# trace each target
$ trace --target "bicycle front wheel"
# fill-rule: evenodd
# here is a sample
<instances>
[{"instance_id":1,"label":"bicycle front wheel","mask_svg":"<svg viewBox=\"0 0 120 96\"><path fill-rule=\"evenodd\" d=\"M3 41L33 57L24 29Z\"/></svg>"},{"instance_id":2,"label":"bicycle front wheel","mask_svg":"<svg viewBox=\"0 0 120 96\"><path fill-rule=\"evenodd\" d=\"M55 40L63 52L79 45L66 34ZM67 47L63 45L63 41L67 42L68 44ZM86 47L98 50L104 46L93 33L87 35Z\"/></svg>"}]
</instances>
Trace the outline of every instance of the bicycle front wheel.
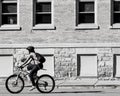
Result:
<instances>
[{"instance_id":1,"label":"bicycle front wheel","mask_svg":"<svg viewBox=\"0 0 120 96\"><path fill-rule=\"evenodd\" d=\"M24 86L24 82L22 78L19 76L16 75L13 75L9 76L6 80L5 85L7 90L11 93L19 93L23 90Z\"/></svg>"},{"instance_id":2,"label":"bicycle front wheel","mask_svg":"<svg viewBox=\"0 0 120 96\"><path fill-rule=\"evenodd\" d=\"M52 90L53 92L53 90L55 87L55 82L53 78L54 77L50 77L52 76L45 74L47 75L43 75L38 78L36 82L36 86L39 92L44 93L50 93Z\"/></svg>"}]
</instances>

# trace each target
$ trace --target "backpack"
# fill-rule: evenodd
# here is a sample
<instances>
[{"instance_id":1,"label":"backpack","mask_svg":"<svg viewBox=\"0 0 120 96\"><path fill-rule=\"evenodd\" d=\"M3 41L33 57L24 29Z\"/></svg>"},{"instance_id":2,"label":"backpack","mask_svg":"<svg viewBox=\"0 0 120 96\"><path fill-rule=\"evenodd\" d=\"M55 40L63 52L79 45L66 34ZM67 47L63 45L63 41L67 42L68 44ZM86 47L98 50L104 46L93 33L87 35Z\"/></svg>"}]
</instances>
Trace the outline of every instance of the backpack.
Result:
<instances>
[{"instance_id":1,"label":"backpack","mask_svg":"<svg viewBox=\"0 0 120 96\"><path fill-rule=\"evenodd\" d=\"M44 63L46 60L44 56L38 53L36 53L36 56L39 62Z\"/></svg>"}]
</instances>

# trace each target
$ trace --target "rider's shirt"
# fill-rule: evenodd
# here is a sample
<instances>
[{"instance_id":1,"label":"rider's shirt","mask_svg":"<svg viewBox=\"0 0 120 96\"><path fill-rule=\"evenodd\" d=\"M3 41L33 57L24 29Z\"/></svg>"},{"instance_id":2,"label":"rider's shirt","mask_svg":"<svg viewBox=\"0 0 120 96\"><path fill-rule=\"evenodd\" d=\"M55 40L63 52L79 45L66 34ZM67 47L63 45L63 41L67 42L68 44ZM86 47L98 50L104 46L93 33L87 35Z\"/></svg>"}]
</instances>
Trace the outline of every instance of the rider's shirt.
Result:
<instances>
[{"instance_id":1,"label":"rider's shirt","mask_svg":"<svg viewBox=\"0 0 120 96\"><path fill-rule=\"evenodd\" d=\"M31 52L30 55L31 60L31 64L36 64L40 63L37 58L35 53Z\"/></svg>"}]
</instances>

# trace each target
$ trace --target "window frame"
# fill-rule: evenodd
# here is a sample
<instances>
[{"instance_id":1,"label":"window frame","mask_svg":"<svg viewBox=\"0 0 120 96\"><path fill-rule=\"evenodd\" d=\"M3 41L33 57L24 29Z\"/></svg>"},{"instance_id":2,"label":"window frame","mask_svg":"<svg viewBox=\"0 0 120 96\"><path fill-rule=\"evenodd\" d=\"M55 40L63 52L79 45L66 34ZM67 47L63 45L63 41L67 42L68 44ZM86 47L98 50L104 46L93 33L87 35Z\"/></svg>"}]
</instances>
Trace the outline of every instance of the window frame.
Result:
<instances>
[{"instance_id":1,"label":"window frame","mask_svg":"<svg viewBox=\"0 0 120 96\"><path fill-rule=\"evenodd\" d=\"M34 0L33 3L34 3L33 6L33 30L45 29L45 30L49 29L47 30L52 29L50 30L55 29L54 22L54 5L53 7L54 3L54 0ZM45 24L47 23L43 24L36 24L36 15L35 17L36 13L36 2L44 3L45 1L45 3L50 2L51 2L51 23L49 24Z\"/></svg>"},{"instance_id":2,"label":"window frame","mask_svg":"<svg viewBox=\"0 0 120 96\"><path fill-rule=\"evenodd\" d=\"M97 24L97 0L76 0L76 24L75 29L98 29L99 28ZM94 23L84 23L78 24L79 16L79 2L94 2Z\"/></svg>"},{"instance_id":3,"label":"window frame","mask_svg":"<svg viewBox=\"0 0 120 96\"><path fill-rule=\"evenodd\" d=\"M120 23L114 23L114 12L115 14L114 9L114 3L115 1L119 1L120 3L120 0L111 0L111 15L110 22L111 20L110 28L113 29L120 29Z\"/></svg>"},{"instance_id":4,"label":"window frame","mask_svg":"<svg viewBox=\"0 0 120 96\"><path fill-rule=\"evenodd\" d=\"M15 0L11 1L13 0L9 1L4 1L0 0L0 30L8 30L6 31L11 30L20 30L19 21L19 0L13 1ZM6 3L17 3L17 14L16 12L17 18L17 24L2 24L2 13L3 15L2 10L2 4L4 3L8 4Z\"/></svg>"}]
</instances>

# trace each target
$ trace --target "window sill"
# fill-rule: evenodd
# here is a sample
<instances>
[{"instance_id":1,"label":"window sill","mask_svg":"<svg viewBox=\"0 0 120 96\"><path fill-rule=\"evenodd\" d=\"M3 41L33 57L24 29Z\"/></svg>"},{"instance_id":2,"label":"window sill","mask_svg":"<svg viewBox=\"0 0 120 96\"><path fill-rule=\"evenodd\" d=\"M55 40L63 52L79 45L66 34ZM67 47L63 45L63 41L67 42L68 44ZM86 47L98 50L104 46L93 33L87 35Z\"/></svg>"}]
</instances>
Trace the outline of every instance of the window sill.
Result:
<instances>
[{"instance_id":1,"label":"window sill","mask_svg":"<svg viewBox=\"0 0 120 96\"><path fill-rule=\"evenodd\" d=\"M55 28L55 26L51 24L37 24L39 25L35 25L33 28L33 30L54 30Z\"/></svg>"},{"instance_id":2,"label":"window sill","mask_svg":"<svg viewBox=\"0 0 120 96\"><path fill-rule=\"evenodd\" d=\"M99 29L99 26L95 24L80 24L74 28L77 30L81 30L90 29Z\"/></svg>"},{"instance_id":3,"label":"window sill","mask_svg":"<svg viewBox=\"0 0 120 96\"><path fill-rule=\"evenodd\" d=\"M120 29L120 24L114 24L110 26L110 29Z\"/></svg>"},{"instance_id":4,"label":"window sill","mask_svg":"<svg viewBox=\"0 0 120 96\"><path fill-rule=\"evenodd\" d=\"M0 25L0 30L3 31L14 31L22 29L19 27L21 26L15 25L2 25L1 27Z\"/></svg>"}]
</instances>

